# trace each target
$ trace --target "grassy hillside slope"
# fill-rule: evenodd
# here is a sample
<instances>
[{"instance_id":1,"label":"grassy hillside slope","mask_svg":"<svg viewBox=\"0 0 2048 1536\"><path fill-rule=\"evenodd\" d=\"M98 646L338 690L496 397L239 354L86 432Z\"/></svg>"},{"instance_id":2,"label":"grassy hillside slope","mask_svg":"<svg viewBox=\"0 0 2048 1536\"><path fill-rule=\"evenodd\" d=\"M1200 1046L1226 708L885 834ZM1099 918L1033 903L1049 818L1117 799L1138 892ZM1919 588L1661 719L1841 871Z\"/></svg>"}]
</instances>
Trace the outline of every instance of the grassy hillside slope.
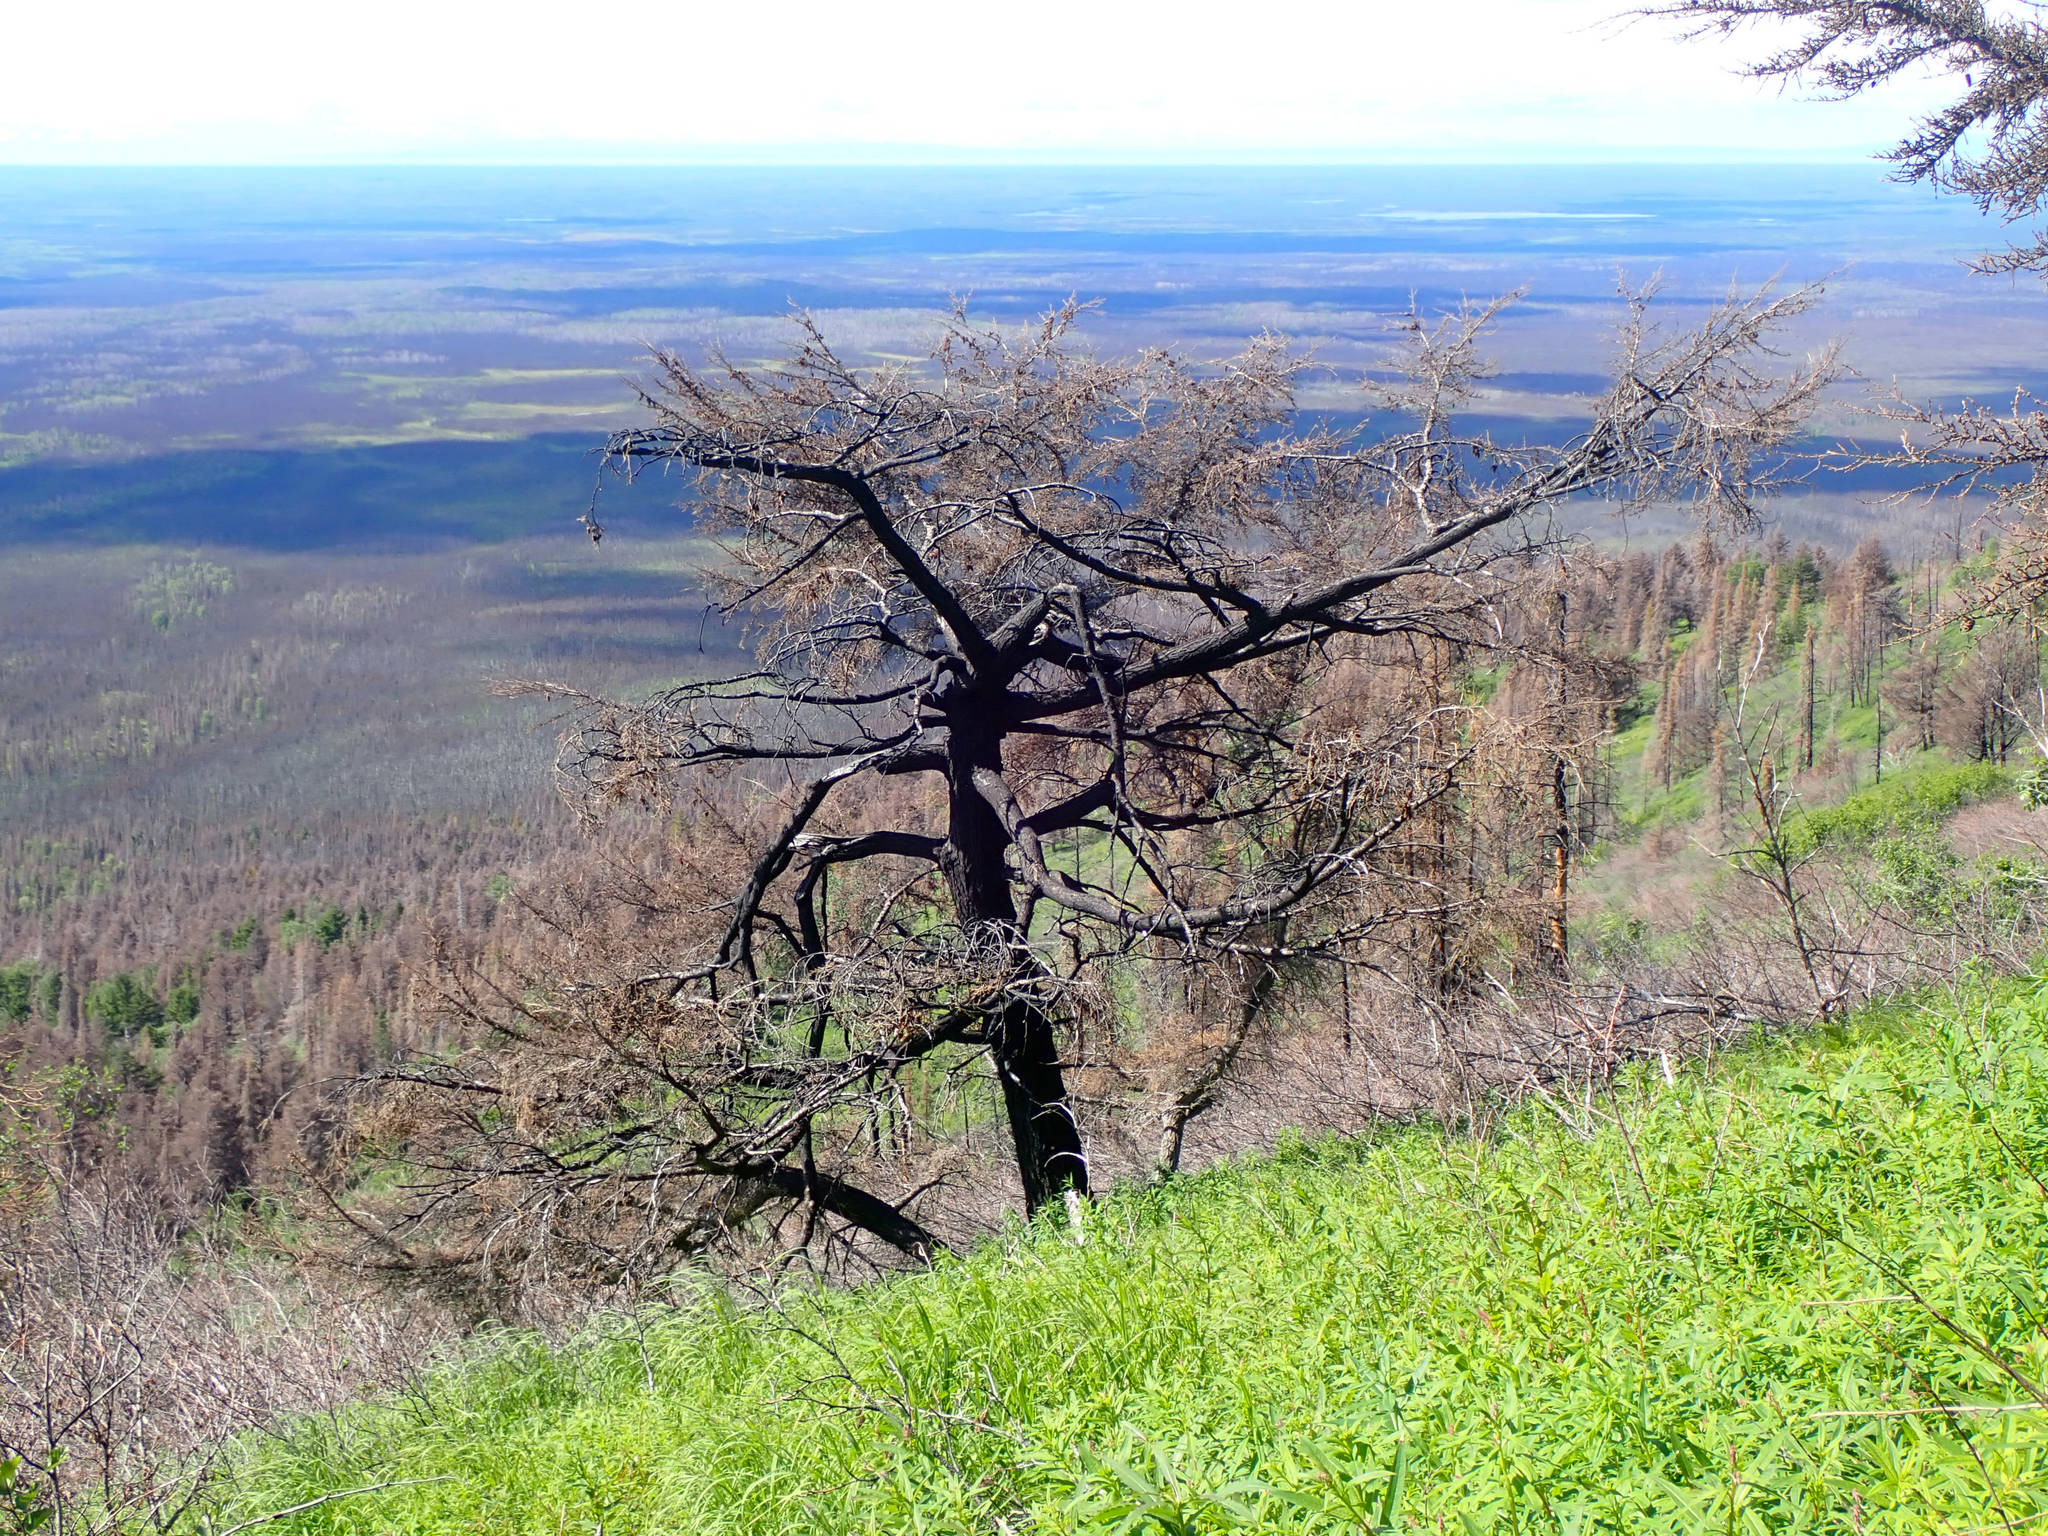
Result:
<instances>
[{"instance_id":1,"label":"grassy hillside slope","mask_svg":"<svg viewBox=\"0 0 2048 1536\"><path fill-rule=\"evenodd\" d=\"M226 1523L342 1489L399 1479L434 1479L326 1503L276 1528L344 1532L1110 1531L1855 1532L2007 1530L2048 1512L2048 1313L2048 983L2036 980L1965 1006L1901 1012L1682 1073L1640 1072L1606 1089L1524 1106L1476 1140L1418 1126L1365 1145L1307 1145L1101 1204L1080 1248L1059 1230L1019 1231L937 1271L758 1312L711 1300L559 1351L513 1336L407 1400L252 1444Z\"/></svg>"}]
</instances>

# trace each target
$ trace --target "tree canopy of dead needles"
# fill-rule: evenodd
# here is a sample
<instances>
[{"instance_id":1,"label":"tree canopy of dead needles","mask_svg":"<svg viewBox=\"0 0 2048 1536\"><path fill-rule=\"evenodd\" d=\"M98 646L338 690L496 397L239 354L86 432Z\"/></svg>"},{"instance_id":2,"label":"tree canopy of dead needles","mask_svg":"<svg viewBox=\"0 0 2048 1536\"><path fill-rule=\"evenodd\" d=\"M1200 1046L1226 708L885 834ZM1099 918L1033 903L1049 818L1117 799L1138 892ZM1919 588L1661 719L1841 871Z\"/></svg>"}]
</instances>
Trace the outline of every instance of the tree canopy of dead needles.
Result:
<instances>
[{"instance_id":1,"label":"tree canopy of dead needles","mask_svg":"<svg viewBox=\"0 0 2048 1536\"><path fill-rule=\"evenodd\" d=\"M765 369L660 352L642 424L607 443L617 473L677 472L696 526L722 541L710 582L758 640L748 668L627 704L548 687L572 712L560 769L582 804L655 803L671 817L695 885L675 922L604 928L576 898L548 907L581 969L460 974L444 998L462 1033L380 1084L380 1125L410 1171L404 1216L376 1228L379 1245L423 1262L533 1261L570 1251L619 1272L707 1243L769 1207L922 1254L940 1243L904 1195L879 1193L858 1176L884 1125L970 1112L947 1088L976 1066L995 1081L994 1106L1026 1212L1085 1199L1091 1176L1071 1081L1105 1031L1166 1024L1128 1018L1134 969L1178 967L1218 1006L1180 1052L1179 1123L1200 1104L1274 986L1315 967L1404 965L1420 923L1456 921L1460 899L1413 847L1474 746L1458 669L1409 667L1399 688L1386 664L1437 648L1509 647L1502 597L1555 543L1549 513L1575 498L1693 500L1705 515L1747 523L1832 363L1783 359L1773 337L1811 293L1734 298L1689 331L1655 324L1647 293L1623 293L1612 385L1567 439L1511 443L1460 423L1487 370L1480 346L1499 304L1406 324L1367 429L1305 424L1294 395L1307 363L1271 336L1210 367L1165 354L1099 362L1078 344L1074 304L1015 334L954 316L924 364L855 367L805 318L792 355Z\"/></svg>"}]
</instances>

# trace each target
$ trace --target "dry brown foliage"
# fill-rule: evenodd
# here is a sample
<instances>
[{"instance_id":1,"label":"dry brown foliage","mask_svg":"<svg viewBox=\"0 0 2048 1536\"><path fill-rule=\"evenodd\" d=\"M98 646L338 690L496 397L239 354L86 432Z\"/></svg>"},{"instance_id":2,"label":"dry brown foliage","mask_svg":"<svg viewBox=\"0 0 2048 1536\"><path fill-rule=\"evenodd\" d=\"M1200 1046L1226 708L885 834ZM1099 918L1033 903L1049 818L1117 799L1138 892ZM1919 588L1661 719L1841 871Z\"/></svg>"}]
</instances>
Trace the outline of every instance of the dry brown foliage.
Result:
<instances>
[{"instance_id":1,"label":"dry brown foliage","mask_svg":"<svg viewBox=\"0 0 2048 1536\"><path fill-rule=\"evenodd\" d=\"M1186 1134L1285 992L1356 972L1443 1010L1489 984L1497 951L1517 970L1559 968L1571 851L1620 675L1574 639L1564 591L1530 586L1561 551L1544 515L1571 497L1696 500L1704 516L1741 525L1772 483L1763 467L1832 376L1828 358L1785 368L1770 338L1812 295L1732 300L1692 331L1661 330L1643 293L1624 295L1613 388L1566 443L1512 444L1461 425L1496 305L1408 323L1359 433L1298 422L1292 387L1307 364L1270 336L1209 367L1160 353L1103 363L1075 345L1073 305L1014 336L953 318L924 366L852 367L806 319L791 357L768 370L660 353L647 424L610 442L620 471L678 470L726 557L707 577L757 629L754 667L631 704L536 685L571 710L563 779L593 816L620 802L659 806L677 832L666 854L532 904L558 949L447 967L437 999L451 1042L380 1075L364 1128L410 1178L396 1208L345 1207L377 1260L487 1293L524 1273L629 1280L738 1234L801 1255L823 1240L927 1253L945 1240L938 1214L1002 1192L986 1163L961 1156L976 1132L1005 1141L1025 1210L1084 1197L1091 1183L1083 1121L1142 1101L1155 1126L1154 1168L1175 1167ZM1479 670L1513 674L1494 700L1471 692Z\"/></svg>"},{"instance_id":2,"label":"dry brown foliage","mask_svg":"<svg viewBox=\"0 0 2048 1536\"><path fill-rule=\"evenodd\" d=\"M64 1159L67 1107L42 1087L11 1084L0 1092L0 1456L15 1458L53 1513L59 1534L170 1530L202 1506L236 1436L264 1432L295 1416L339 1410L363 1391L394 1391L407 1385L447 1329L337 1276L314 1274L276 1255L239 1246L231 1225L202 1213L183 1223L168 1211L165 1189Z\"/></svg>"}]
</instances>

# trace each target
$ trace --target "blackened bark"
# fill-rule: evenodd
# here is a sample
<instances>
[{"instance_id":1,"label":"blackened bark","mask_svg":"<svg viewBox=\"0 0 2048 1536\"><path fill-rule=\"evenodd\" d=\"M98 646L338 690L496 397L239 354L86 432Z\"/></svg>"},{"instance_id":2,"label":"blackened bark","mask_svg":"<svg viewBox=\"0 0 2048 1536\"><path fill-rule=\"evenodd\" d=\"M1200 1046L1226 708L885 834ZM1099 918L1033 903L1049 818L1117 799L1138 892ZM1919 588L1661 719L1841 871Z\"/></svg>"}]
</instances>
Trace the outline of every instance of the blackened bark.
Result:
<instances>
[{"instance_id":1,"label":"blackened bark","mask_svg":"<svg viewBox=\"0 0 2048 1536\"><path fill-rule=\"evenodd\" d=\"M991 1023L988 1038L1001 1087L1028 1215L1070 1193L1088 1193L1087 1165L1063 1072L1055 1023L1036 1000L1012 995ZM975 730L969 706L953 711L948 767L949 829L940 860L962 929L992 932L1013 957L1009 969L1014 983L1036 979L1038 965L1029 955L1019 923L1006 858L1010 836L972 779L977 768L1001 770L1000 738L992 731Z\"/></svg>"},{"instance_id":2,"label":"blackened bark","mask_svg":"<svg viewBox=\"0 0 2048 1536\"><path fill-rule=\"evenodd\" d=\"M761 1174L762 1183L777 1195L813 1200L818 1206L891 1244L902 1252L928 1260L947 1248L943 1241L903 1211L876 1196L814 1169L779 1165Z\"/></svg>"},{"instance_id":3,"label":"blackened bark","mask_svg":"<svg viewBox=\"0 0 2048 1536\"><path fill-rule=\"evenodd\" d=\"M1557 747L1553 754L1551 785L1554 817L1551 934L1552 967L1560 974L1568 974L1570 961L1568 928L1570 848L1572 830L1567 790L1567 764L1564 745L1568 738L1567 630L1568 596L1562 589L1555 596L1556 609L1557 665L1555 696Z\"/></svg>"},{"instance_id":4,"label":"blackened bark","mask_svg":"<svg viewBox=\"0 0 2048 1536\"><path fill-rule=\"evenodd\" d=\"M1054 1024L1043 1009L1030 1002L1014 1001L1007 1005L993 1032L992 1044L1028 1214L1071 1193L1088 1194L1088 1171L1072 1106L1065 1086Z\"/></svg>"}]
</instances>

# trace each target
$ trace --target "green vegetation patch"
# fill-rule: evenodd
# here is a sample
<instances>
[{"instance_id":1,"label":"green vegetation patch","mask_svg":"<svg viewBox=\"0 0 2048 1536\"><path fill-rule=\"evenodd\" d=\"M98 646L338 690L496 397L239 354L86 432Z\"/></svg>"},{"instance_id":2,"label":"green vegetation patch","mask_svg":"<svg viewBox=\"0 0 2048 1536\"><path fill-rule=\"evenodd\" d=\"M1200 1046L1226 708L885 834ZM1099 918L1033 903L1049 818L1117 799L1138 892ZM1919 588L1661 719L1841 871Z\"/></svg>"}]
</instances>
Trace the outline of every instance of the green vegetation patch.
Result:
<instances>
[{"instance_id":1,"label":"green vegetation patch","mask_svg":"<svg viewBox=\"0 0 2048 1536\"><path fill-rule=\"evenodd\" d=\"M98 981L85 993L85 1012L114 1036L125 1039L146 1035L161 1043L167 1016L163 1002L157 996L151 975L146 970L141 973L117 972Z\"/></svg>"},{"instance_id":2,"label":"green vegetation patch","mask_svg":"<svg viewBox=\"0 0 2048 1536\"><path fill-rule=\"evenodd\" d=\"M510 1333L405 1401L306 1423L247 1445L227 1521L391 1479L432 1479L330 1502L277 1524L298 1531L962 1532L1843 1532L2005 1529L2048 1513L2048 1292L2048 982L2027 990L1782 1044L1705 1075L1637 1072L1608 1091L1513 1112L1482 1142L1418 1126L1369 1145L1328 1141L1101 1203L1080 1247L1059 1226L1013 1231L956 1263L850 1293L794 1294L773 1311L742 1310L717 1297L623 1323L562 1350Z\"/></svg>"},{"instance_id":3,"label":"green vegetation patch","mask_svg":"<svg viewBox=\"0 0 2048 1536\"><path fill-rule=\"evenodd\" d=\"M316 941L323 951L342 941L349 932L351 917L347 909L333 904L316 914L309 911L303 918L296 907L285 908L278 926L278 944L287 950L309 939ZM230 947L245 947L254 930L244 934L245 925L235 930L229 939ZM368 919L365 913L362 928L367 929Z\"/></svg>"},{"instance_id":4,"label":"green vegetation patch","mask_svg":"<svg viewBox=\"0 0 2048 1536\"><path fill-rule=\"evenodd\" d=\"M2013 775L2006 769L1990 762L1930 766L1901 773L1849 796L1840 805L1800 812L1789 820L1786 833L1795 852L1804 854L1822 846L1862 849L1885 835L1938 823L1970 803L1997 798L2011 791Z\"/></svg>"},{"instance_id":5,"label":"green vegetation patch","mask_svg":"<svg viewBox=\"0 0 2048 1536\"><path fill-rule=\"evenodd\" d=\"M182 561L153 563L133 590L132 599L136 611L158 630L168 630L181 623L192 623L204 617L210 604L232 593L235 583L232 569L197 558Z\"/></svg>"},{"instance_id":6,"label":"green vegetation patch","mask_svg":"<svg viewBox=\"0 0 2048 1536\"><path fill-rule=\"evenodd\" d=\"M28 1019L31 1015L42 978L39 968L31 962L24 961L0 968L0 1022L19 1023Z\"/></svg>"}]
</instances>

